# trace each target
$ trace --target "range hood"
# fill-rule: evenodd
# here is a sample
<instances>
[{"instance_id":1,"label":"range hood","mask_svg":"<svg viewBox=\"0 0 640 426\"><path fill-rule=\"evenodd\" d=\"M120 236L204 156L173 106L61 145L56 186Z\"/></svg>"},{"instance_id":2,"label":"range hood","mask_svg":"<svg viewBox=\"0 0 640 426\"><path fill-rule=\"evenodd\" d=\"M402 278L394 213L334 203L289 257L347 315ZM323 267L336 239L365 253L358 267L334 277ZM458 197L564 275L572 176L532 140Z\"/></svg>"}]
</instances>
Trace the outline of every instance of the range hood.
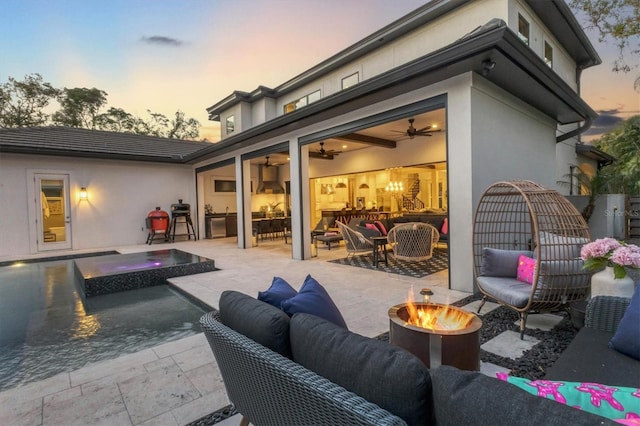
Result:
<instances>
[{"instance_id":1,"label":"range hood","mask_svg":"<svg viewBox=\"0 0 640 426\"><path fill-rule=\"evenodd\" d=\"M259 179L256 194L282 194L285 192L279 181L279 167L272 165L270 166L260 166L259 171Z\"/></svg>"}]
</instances>

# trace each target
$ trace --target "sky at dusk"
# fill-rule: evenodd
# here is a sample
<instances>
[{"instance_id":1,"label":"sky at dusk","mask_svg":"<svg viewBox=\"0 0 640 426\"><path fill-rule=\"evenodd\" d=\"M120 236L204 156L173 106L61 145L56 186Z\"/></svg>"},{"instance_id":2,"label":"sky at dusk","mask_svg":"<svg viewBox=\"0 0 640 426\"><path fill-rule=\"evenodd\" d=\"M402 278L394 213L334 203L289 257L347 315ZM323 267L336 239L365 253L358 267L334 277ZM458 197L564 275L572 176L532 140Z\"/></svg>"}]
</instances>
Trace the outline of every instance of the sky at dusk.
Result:
<instances>
[{"instance_id":1,"label":"sky at dusk","mask_svg":"<svg viewBox=\"0 0 640 426\"><path fill-rule=\"evenodd\" d=\"M231 94L234 90L251 91L258 86L276 87L425 3L425 0L146 0L0 0L0 85L10 77L22 80L26 74L38 73L55 87L95 87L108 93L108 105L145 117L147 109L170 116L178 109L201 122L201 137L218 141L219 135L218 124L207 120L206 108ZM638 70L629 74L612 73L611 68L618 51L611 45L598 43L596 34L587 32L604 63L584 71L582 81L582 96L601 116L594 124L587 139L625 118L640 113L640 94L632 89Z\"/></svg>"}]
</instances>

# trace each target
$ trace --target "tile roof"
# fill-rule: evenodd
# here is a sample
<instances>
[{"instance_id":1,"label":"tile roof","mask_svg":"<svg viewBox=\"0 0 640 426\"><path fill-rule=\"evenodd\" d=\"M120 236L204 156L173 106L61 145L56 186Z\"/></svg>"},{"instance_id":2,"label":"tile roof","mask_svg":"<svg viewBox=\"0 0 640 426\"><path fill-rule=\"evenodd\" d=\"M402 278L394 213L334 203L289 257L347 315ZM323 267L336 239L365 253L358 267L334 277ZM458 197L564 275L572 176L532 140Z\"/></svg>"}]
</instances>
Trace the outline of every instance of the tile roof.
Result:
<instances>
[{"instance_id":1,"label":"tile roof","mask_svg":"<svg viewBox=\"0 0 640 426\"><path fill-rule=\"evenodd\" d=\"M65 127L25 127L21 128L0 129L0 152L5 152L91 158L180 163L186 163L188 158L211 145L207 142L193 141L106 131L84 129Z\"/></svg>"}]
</instances>

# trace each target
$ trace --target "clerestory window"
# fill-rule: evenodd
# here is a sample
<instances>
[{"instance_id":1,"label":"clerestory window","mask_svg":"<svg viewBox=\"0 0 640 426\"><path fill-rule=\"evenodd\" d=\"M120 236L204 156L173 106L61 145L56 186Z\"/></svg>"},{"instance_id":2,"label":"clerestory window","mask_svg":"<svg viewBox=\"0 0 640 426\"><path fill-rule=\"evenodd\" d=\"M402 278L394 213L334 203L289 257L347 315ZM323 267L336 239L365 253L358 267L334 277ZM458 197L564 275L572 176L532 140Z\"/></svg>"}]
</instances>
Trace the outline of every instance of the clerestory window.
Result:
<instances>
[{"instance_id":1,"label":"clerestory window","mask_svg":"<svg viewBox=\"0 0 640 426\"><path fill-rule=\"evenodd\" d=\"M321 90L317 90L296 100L291 102L284 105L284 113L287 114L307 105L317 101L321 98L320 91Z\"/></svg>"}]
</instances>

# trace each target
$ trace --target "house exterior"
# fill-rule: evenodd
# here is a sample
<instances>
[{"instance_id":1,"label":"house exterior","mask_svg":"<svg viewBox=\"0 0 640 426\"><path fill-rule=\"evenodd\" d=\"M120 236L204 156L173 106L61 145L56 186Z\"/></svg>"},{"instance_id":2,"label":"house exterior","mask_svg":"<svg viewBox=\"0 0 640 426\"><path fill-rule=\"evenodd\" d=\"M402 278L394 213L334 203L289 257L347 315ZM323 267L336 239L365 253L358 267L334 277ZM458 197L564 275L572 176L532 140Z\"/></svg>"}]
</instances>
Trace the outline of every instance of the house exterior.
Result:
<instances>
[{"instance_id":1,"label":"house exterior","mask_svg":"<svg viewBox=\"0 0 640 426\"><path fill-rule=\"evenodd\" d=\"M473 290L471 241L474 208L484 189L497 180L529 179L551 188L569 172L569 166L592 160L575 152L579 136L597 115L580 97L580 71L600 63L600 59L563 0L535 1L518 0L436 1L430 2L274 89L261 86L251 92L236 91L207 108L210 118L221 123L221 140L175 158L171 168L148 162L161 179L174 172L178 178L169 192L149 190L158 183L137 183L145 178L134 173L133 185L118 185L120 205L147 198L151 201L134 213L105 215L99 226L139 228L142 212L153 205L180 197L195 205L198 228L204 228L204 205L211 202L210 180L216 176L230 177L236 181L235 197L227 194L222 205L238 215L238 245L244 249L252 246L251 220L258 194L251 191L259 170L258 160L284 153L289 157L288 167L280 166L280 184L287 184L292 226L292 258L305 259L311 256L310 227L318 197L309 183L325 177L379 170L390 170L419 164L446 165L442 174L450 227L450 288L466 291ZM407 119L438 121L443 131L424 138L396 139L382 132L396 125L406 127ZM344 140L364 146L360 149L341 153L330 161L316 161L318 142ZM3 180L6 163L23 162L11 171L24 181L25 169L42 168L53 157L43 156L36 168L30 164L33 152L1 157ZM33 253L33 245L23 243L28 225L21 222L22 233L12 233L11 242L24 253ZM81 247L93 245L94 238L87 233L76 242ZM63 171L72 165L57 158L51 168ZM92 182L92 167L87 167L77 174ZM98 186L78 179L71 186ZM77 205L76 221L92 213L83 213ZM106 180L100 184L100 193L107 195ZM103 206L93 214L104 214ZM23 192L30 184L21 182ZM81 229L93 231L94 224ZM117 244L115 235L107 242ZM5 139L0 135L0 150ZM122 235L121 244L129 242Z\"/></svg>"}]
</instances>

